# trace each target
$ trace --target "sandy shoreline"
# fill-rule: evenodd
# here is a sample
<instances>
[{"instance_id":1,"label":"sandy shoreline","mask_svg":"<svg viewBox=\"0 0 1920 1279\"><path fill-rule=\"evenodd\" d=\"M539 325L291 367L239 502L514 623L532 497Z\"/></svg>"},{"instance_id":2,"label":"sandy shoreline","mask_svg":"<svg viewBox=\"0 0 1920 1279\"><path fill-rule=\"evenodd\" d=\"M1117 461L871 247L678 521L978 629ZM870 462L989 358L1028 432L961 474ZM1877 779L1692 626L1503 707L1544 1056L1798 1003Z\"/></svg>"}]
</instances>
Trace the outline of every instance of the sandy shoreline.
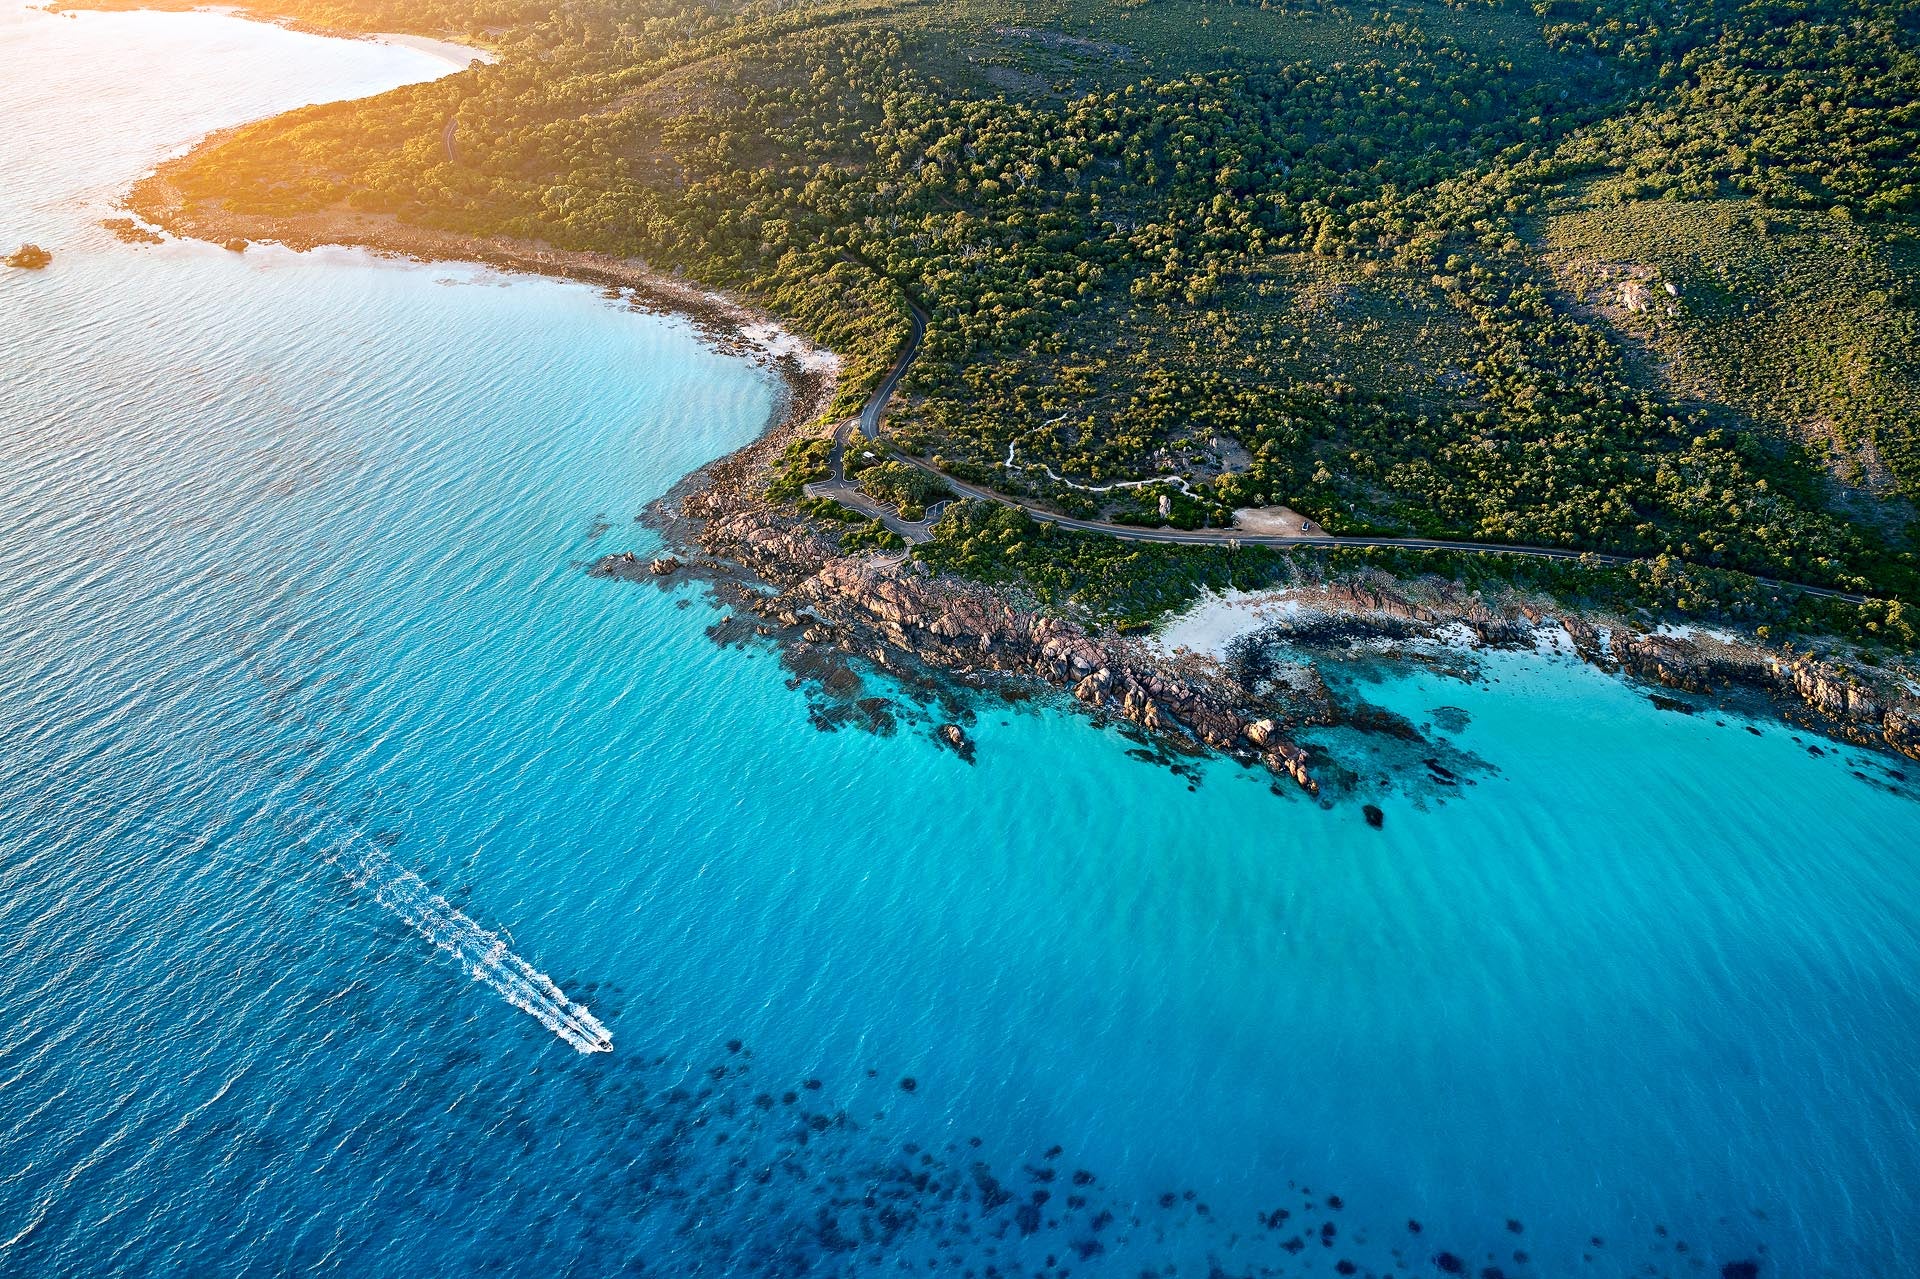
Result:
<instances>
[{"instance_id":1,"label":"sandy shoreline","mask_svg":"<svg viewBox=\"0 0 1920 1279\"><path fill-rule=\"evenodd\" d=\"M272 24L291 30L337 39L365 40L411 49L442 61L455 70L463 70L476 60L489 64L497 62L497 55L487 49L429 36L408 33L362 32L322 26L291 17L250 9L244 6L201 3L197 0L53 0L42 7L50 13L93 12L132 12L207 13Z\"/></svg>"},{"instance_id":2,"label":"sandy shoreline","mask_svg":"<svg viewBox=\"0 0 1920 1279\"><path fill-rule=\"evenodd\" d=\"M474 60L490 65L498 61L497 55L488 50L426 36L401 33L375 33L365 37L376 42L410 49L443 61L456 70L466 69Z\"/></svg>"},{"instance_id":3,"label":"sandy shoreline","mask_svg":"<svg viewBox=\"0 0 1920 1279\"><path fill-rule=\"evenodd\" d=\"M842 367L841 357L789 329L777 317L713 290L655 269L640 260L505 237L483 237L409 224L393 216L337 207L278 217L234 213L217 201L189 202L172 178L254 122L245 122L211 132L168 158L130 188L121 205L139 221L173 235L242 250L249 244L276 244L300 253L323 247L345 247L415 262L476 264L496 270L570 280L620 292L623 301L637 309L685 317L715 349L760 360L780 377L784 391L764 430L742 449L711 461L682 480L676 491L765 455L797 431L818 421L834 400ZM426 36L356 33L266 16L240 7L213 8L190 0L81 0L75 7L116 10L218 11L249 20L269 21L330 38L382 40L429 52L464 70L469 55L491 62L493 55Z\"/></svg>"},{"instance_id":4,"label":"sandy shoreline","mask_svg":"<svg viewBox=\"0 0 1920 1279\"><path fill-rule=\"evenodd\" d=\"M804 399L818 399L818 379L836 380L841 359L785 327L777 318L717 292L654 270L641 261L585 251L561 250L534 241L477 237L404 223L390 216L337 208L285 217L237 215L216 204L188 205L168 175L210 147L218 147L234 130L211 134L184 154L161 164L155 172L134 185L124 204L138 218L173 235L236 247L250 243L272 243L301 252L323 247L348 247L422 263L453 262L477 264L498 270L571 280L621 291L630 303L642 309L688 317L707 340L723 350L759 356L783 375L795 391L795 372L807 373ZM832 399L830 386L822 404Z\"/></svg>"}]
</instances>

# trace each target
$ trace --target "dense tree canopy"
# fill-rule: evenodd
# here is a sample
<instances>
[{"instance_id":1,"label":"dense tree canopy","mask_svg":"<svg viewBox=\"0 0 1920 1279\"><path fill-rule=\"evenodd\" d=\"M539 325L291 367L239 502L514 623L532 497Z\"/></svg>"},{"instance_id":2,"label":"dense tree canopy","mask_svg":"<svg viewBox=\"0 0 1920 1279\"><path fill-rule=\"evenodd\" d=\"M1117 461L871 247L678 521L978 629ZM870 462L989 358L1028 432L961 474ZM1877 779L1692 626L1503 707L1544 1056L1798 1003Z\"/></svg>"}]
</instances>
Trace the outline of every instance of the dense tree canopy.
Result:
<instances>
[{"instance_id":1,"label":"dense tree canopy","mask_svg":"<svg viewBox=\"0 0 1920 1279\"><path fill-rule=\"evenodd\" d=\"M1164 494L1176 523L1225 522L1236 507L1285 502L1337 531L1371 529L1655 554L1798 580L1912 592L1920 463L1912 365L1893 356L1915 308L1920 1L1545 0L1541 3L1226 3L1221 0L821 0L729 6L681 0L581 0L553 10L509 0L314 0L305 16L366 27L405 21L495 44L500 62L368 101L315 108L244 130L187 175L190 194L265 213L341 205L429 225L631 255L752 298L848 356L847 403L878 378L905 334L909 299L931 316L924 349L893 419L898 442L963 476L1075 510L1153 522ZM1784 267L1749 248L1750 218L1790 218L1808 253L1862 264L1775 287ZM1835 290L1844 277L1867 301L1805 312L1849 317L1818 351L1753 313ZM1654 286L1658 332L1577 294L1576 277ZM1721 358L1762 330L1765 359ZM1110 487L1165 476L1165 488Z\"/></svg>"}]
</instances>

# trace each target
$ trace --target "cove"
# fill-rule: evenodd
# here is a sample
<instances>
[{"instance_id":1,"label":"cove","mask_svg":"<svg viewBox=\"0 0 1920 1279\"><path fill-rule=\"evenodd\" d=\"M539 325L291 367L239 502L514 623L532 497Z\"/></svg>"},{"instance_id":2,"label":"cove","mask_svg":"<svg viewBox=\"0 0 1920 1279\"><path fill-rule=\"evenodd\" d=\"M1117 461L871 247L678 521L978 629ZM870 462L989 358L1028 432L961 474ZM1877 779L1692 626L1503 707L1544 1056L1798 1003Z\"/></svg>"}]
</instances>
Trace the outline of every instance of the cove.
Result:
<instances>
[{"instance_id":1,"label":"cove","mask_svg":"<svg viewBox=\"0 0 1920 1279\"><path fill-rule=\"evenodd\" d=\"M1495 654L1468 681L1420 670L1338 672L1482 763L1459 785L1396 788L1379 831L1223 765L1188 778L1128 758L1125 738L1047 705L975 702L976 765L938 748L903 693L866 676L902 713L893 735L818 731L773 652L711 642L717 615L699 592L590 579L585 563L643 540L632 516L691 469L755 436L780 401L770 372L582 285L361 255L120 244L97 225L144 167L214 126L446 71L418 50L306 36L210 14L51 15L16 7L0 17L18 74L0 85L4 226L55 251L47 272L0 275L0 491L8 518L0 569L0 1274L650 1274L1043 1273L1363 1273L1590 1274L1903 1274L1915 1247L1920 805L1899 763L1726 714L1665 712L1628 684L1568 663ZM311 816L338 819L587 1007L611 1032L613 1051L583 1054L470 975L324 855Z\"/></svg>"}]
</instances>

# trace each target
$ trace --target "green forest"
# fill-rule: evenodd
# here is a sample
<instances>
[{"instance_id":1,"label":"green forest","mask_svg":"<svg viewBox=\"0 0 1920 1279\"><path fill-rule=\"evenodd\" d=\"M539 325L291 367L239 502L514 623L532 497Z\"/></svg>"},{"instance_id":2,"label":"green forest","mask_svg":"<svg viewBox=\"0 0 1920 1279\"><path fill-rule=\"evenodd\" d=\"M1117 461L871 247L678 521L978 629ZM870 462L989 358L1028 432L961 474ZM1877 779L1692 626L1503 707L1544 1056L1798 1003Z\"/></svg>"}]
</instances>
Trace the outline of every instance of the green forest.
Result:
<instances>
[{"instance_id":1,"label":"green forest","mask_svg":"<svg viewBox=\"0 0 1920 1279\"><path fill-rule=\"evenodd\" d=\"M916 305L928 316L926 341L888 418L892 443L965 479L1079 515L1154 523L1160 489L1096 492L1101 485L1166 477L1171 521L1226 526L1237 508L1284 504L1330 530L1569 547L1920 601L1920 0L1381 0L763 0L742 4L688 0L276 0L268 8L329 27L417 30L489 46L499 61L364 101L309 108L236 132L181 176L188 196L259 214L343 207L437 228L631 256L765 306L846 359L838 412L851 411L896 357ZM995 575L977 553L984 516L955 507L929 554L953 569ZM1026 537L1011 525L1030 585L1070 578L1078 539ZM889 463L866 487L916 513L940 494L907 467ZM1206 555L1156 558L1155 578L1219 576Z\"/></svg>"}]
</instances>

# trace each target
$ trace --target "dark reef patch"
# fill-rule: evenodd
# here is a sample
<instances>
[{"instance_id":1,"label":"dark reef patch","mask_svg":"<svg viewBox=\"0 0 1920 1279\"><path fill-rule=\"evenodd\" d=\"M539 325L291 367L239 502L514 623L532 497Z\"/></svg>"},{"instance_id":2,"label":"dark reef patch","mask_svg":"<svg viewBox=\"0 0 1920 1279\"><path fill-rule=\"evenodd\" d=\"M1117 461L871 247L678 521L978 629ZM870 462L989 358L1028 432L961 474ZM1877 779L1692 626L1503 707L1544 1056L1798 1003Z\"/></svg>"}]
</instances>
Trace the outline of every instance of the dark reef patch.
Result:
<instances>
[{"instance_id":1,"label":"dark reef patch","mask_svg":"<svg viewBox=\"0 0 1920 1279\"><path fill-rule=\"evenodd\" d=\"M1117 727L1122 736L1135 744L1124 752L1128 758L1155 767L1164 769L1196 788L1203 780L1201 761L1193 755L1177 753L1166 740L1142 731L1130 725L1122 724Z\"/></svg>"},{"instance_id":2,"label":"dark reef patch","mask_svg":"<svg viewBox=\"0 0 1920 1279\"><path fill-rule=\"evenodd\" d=\"M876 1080L839 1099L818 1078L779 1095L746 1087L747 1066L732 1040L721 1063L664 1069L633 1091L637 1112L625 1165L637 1171L609 1212L659 1216L675 1244L671 1257L609 1257L603 1272L810 1276L921 1272L992 1279L1102 1275L1200 1275L1265 1279L1310 1274L1469 1273L1468 1256L1484 1279L1535 1279L1554 1270L1533 1270L1525 1252L1513 1252L1517 1275L1493 1263L1511 1244L1497 1215L1466 1231L1451 1217L1427 1230L1403 1213L1434 1205L1353 1203L1301 1189L1284 1203L1253 1214L1258 1230L1209 1184L1218 1212L1190 1189L1135 1197L1085 1169L1073 1170L1069 1195L1053 1162L1080 1134L1035 1134L1022 1153L955 1137L966 1117L942 1110L937 1080L894 1075L890 1086L866 1063L823 1063L823 1075ZM610 574L674 587L682 579L704 580L721 615L707 633L718 645L773 650L816 727L886 735L909 723L958 750L944 729L973 723L979 696L994 710L1067 695L1026 675L963 668L933 672L881 630L862 630L814 600L799 604L693 562L664 576L637 559L620 559ZM1334 651L1328 700L1335 720L1304 742L1325 801L1400 795L1416 809L1457 795L1494 770L1441 735L1464 731L1471 719L1462 707L1435 707L1421 724L1368 700L1363 687L1404 673L1408 659L1381 661L1366 651L1384 632L1377 621L1330 618L1275 641L1234 645L1227 663L1247 688L1276 687L1298 676L1302 645ZM1177 735L1127 725L1128 755L1198 786L1204 759ZM1618 1251L1620 1274L1666 1275L1674 1252L1627 1244ZM1445 676L1480 678L1470 655L1448 652L1414 658ZM1399 1219L1421 1243L1369 1245ZM1384 808L1362 804L1368 825L1383 827ZM1757 1275L1727 1263L1723 1279L1753 1279Z\"/></svg>"}]
</instances>

